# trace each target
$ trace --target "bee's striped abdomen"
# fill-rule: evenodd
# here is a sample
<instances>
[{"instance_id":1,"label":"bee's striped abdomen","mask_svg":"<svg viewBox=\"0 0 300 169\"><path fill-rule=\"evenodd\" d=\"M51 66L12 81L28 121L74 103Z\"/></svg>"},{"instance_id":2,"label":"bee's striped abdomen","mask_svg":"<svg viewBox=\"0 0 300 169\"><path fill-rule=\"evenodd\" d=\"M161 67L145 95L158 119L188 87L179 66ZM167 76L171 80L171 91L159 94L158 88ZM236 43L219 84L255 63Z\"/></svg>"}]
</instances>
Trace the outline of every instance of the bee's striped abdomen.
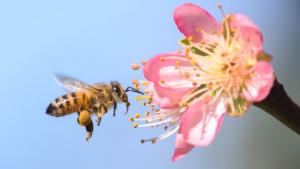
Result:
<instances>
[{"instance_id":1,"label":"bee's striped abdomen","mask_svg":"<svg viewBox=\"0 0 300 169\"><path fill-rule=\"evenodd\" d=\"M70 93L57 98L50 104L49 105L46 111L47 114L57 117L63 116L78 111L81 105L82 106L89 107L89 103L88 98L90 96L85 93L81 92L72 92L74 93Z\"/></svg>"}]
</instances>

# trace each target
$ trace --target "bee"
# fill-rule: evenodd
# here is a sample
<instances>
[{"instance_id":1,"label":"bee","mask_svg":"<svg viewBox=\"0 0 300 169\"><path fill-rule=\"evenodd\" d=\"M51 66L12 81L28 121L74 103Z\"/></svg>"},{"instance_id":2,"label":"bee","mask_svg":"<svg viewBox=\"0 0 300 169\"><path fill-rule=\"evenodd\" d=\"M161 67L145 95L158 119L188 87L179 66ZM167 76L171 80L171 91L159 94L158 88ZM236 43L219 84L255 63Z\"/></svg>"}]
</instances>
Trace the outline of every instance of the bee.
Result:
<instances>
[{"instance_id":1,"label":"bee","mask_svg":"<svg viewBox=\"0 0 300 169\"><path fill-rule=\"evenodd\" d=\"M131 91L137 93L144 94L132 87L127 87L126 91L118 81L112 81L108 84L104 83L98 83L91 85L69 76L62 75L56 74L56 78L59 84L69 92L57 98L50 103L46 110L46 114L57 117L68 115L72 113L77 112L78 115L77 122L80 126L85 126L86 132L87 132L86 141L91 139L94 127L92 119L92 115L95 114L97 118L96 123L99 127L102 117L113 107L113 116L116 116L117 103L126 103L126 110L125 114L127 114L130 106L130 102L128 100L127 92Z\"/></svg>"}]
</instances>

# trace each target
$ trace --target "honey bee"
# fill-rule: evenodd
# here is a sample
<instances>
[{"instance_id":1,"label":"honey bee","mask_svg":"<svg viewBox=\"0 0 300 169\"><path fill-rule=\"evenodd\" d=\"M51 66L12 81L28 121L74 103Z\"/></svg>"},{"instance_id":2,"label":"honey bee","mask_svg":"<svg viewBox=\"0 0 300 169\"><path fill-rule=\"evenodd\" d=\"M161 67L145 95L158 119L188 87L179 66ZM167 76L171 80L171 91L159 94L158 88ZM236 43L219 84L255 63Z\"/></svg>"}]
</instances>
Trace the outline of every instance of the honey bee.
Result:
<instances>
[{"instance_id":1,"label":"honey bee","mask_svg":"<svg viewBox=\"0 0 300 169\"><path fill-rule=\"evenodd\" d=\"M117 107L117 103L126 103L126 110L125 114L127 114L130 104L128 100L127 92L131 91L137 93L144 94L143 93L131 87L127 87L125 91L121 84L117 81L111 81L110 84L102 83L98 83L91 85L88 84L72 77L57 74L56 78L60 85L68 91L68 93L57 98L49 104L47 108L46 113L52 116L59 117L67 115L72 113L77 112L78 116L77 121L80 126L84 126L87 132L86 141L88 141L92 136L93 130L93 126L92 115L95 114L97 118L96 122L99 127L102 117L113 107L113 116L115 116Z\"/></svg>"}]
</instances>

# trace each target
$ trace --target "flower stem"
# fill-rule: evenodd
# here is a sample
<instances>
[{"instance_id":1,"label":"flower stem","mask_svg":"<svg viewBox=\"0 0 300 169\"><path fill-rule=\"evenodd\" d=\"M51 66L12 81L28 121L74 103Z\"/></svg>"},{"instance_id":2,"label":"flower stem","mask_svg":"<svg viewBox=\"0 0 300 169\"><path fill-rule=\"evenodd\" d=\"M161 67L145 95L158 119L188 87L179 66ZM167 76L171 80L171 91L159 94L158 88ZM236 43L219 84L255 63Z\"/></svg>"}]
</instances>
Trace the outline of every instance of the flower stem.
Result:
<instances>
[{"instance_id":1,"label":"flower stem","mask_svg":"<svg viewBox=\"0 0 300 169\"><path fill-rule=\"evenodd\" d=\"M254 105L260 108L268 113L280 121L288 127L300 135L300 106L298 105L289 97L284 89L283 85L279 83L277 79L276 79L272 88L267 98L260 102L255 103Z\"/></svg>"}]
</instances>

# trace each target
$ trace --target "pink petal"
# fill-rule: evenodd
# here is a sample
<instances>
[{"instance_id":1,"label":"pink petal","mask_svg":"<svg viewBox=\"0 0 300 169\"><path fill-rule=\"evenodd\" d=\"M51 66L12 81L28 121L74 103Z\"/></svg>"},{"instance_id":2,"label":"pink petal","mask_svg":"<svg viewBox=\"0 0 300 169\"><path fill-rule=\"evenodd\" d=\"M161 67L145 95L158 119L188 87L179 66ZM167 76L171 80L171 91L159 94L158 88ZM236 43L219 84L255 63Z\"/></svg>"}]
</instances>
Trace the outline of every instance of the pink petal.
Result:
<instances>
[{"instance_id":1,"label":"pink petal","mask_svg":"<svg viewBox=\"0 0 300 169\"><path fill-rule=\"evenodd\" d=\"M192 67L186 58L184 58L181 54L175 53L167 53L165 54L161 54L154 57L147 62L143 70L144 71L144 75L153 85L152 93L153 101L161 107L166 109L178 107L178 104L185 95L186 94L191 91L194 87L191 81L189 81L183 77L182 73L175 69L176 64L181 61L180 68L184 68L187 69ZM164 85L159 81L164 80Z\"/></svg>"},{"instance_id":2,"label":"pink petal","mask_svg":"<svg viewBox=\"0 0 300 169\"><path fill-rule=\"evenodd\" d=\"M247 47L255 52L255 54L256 54L262 50L263 46L263 36L260 30L256 24L248 17L244 15L240 14L233 14L228 16L231 18L229 20L231 29L233 29L238 36L240 36L245 44L243 46Z\"/></svg>"},{"instance_id":3,"label":"pink petal","mask_svg":"<svg viewBox=\"0 0 300 169\"><path fill-rule=\"evenodd\" d=\"M175 146L175 150L173 154L172 161L175 162L177 160L181 159L183 157L192 150L194 146L189 144L184 141L183 136L182 134L178 133L176 137Z\"/></svg>"},{"instance_id":4,"label":"pink petal","mask_svg":"<svg viewBox=\"0 0 300 169\"><path fill-rule=\"evenodd\" d=\"M179 30L187 37L192 37L193 42L200 42L203 36L201 32L199 32L199 29L209 33L213 33L218 31L220 30L220 26L219 25L211 15L204 9L198 6L191 3L186 3L176 8L173 15L174 17L175 22Z\"/></svg>"},{"instance_id":5,"label":"pink petal","mask_svg":"<svg viewBox=\"0 0 300 169\"><path fill-rule=\"evenodd\" d=\"M267 97L273 85L274 79L274 75L272 65L267 62L263 61L259 61L255 66L255 69L254 74L251 78L247 83L246 85L246 89L243 92L244 97L249 101L252 102L257 102L261 101Z\"/></svg>"},{"instance_id":6,"label":"pink petal","mask_svg":"<svg viewBox=\"0 0 300 169\"><path fill-rule=\"evenodd\" d=\"M163 102L157 103L157 99L156 101L153 97L153 101L163 108L166 109L174 108L179 106L179 101L180 103L182 99L185 95L195 89L191 88L178 88L162 87L161 85L157 84L155 84L154 86L158 97L162 99L164 99L165 102Z\"/></svg>"},{"instance_id":7,"label":"pink petal","mask_svg":"<svg viewBox=\"0 0 300 169\"><path fill-rule=\"evenodd\" d=\"M176 53L166 53L164 54L160 54L152 58L148 61L147 62L143 69L143 72L146 79L154 83L159 83L160 80L168 81L184 79L183 78L179 73L175 73L173 72L179 72L175 70L176 64L179 60L180 61L182 66L191 66L188 60L184 58L182 54ZM164 72L162 75L161 70L163 70L168 67L172 67L174 71Z\"/></svg>"},{"instance_id":8,"label":"pink petal","mask_svg":"<svg viewBox=\"0 0 300 169\"><path fill-rule=\"evenodd\" d=\"M201 101L191 106L184 112L181 123L181 127L180 131L183 135L186 142L192 145L197 146L206 146L212 143L213 140L215 136L219 130L223 122L224 116L226 112L226 103L223 98L219 98L215 103L211 105L204 105Z\"/></svg>"},{"instance_id":9,"label":"pink petal","mask_svg":"<svg viewBox=\"0 0 300 169\"><path fill-rule=\"evenodd\" d=\"M153 100L153 102L159 106L164 109L170 109L177 108L179 106L178 103L179 102L175 102L171 100L167 97L159 97L155 91L151 96Z\"/></svg>"}]
</instances>

